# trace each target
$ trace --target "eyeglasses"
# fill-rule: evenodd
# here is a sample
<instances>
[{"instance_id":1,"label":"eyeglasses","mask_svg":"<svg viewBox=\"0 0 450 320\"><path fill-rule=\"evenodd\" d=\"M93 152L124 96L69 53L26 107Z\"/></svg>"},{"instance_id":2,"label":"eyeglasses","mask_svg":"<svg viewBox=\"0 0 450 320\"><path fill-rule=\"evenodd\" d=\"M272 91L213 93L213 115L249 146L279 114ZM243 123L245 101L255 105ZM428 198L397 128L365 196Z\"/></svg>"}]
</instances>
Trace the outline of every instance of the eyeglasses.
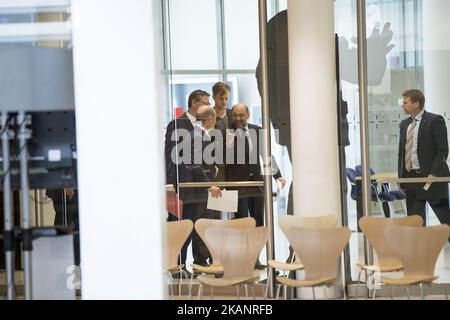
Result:
<instances>
[{"instance_id":1,"label":"eyeglasses","mask_svg":"<svg viewBox=\"0 0 450 320\"><path fill-rule=\"evenodd\" d=\"M206 102L202 100L198 100L197 102L202 103L200 104L210 106L211 104L209 100Z\"/></svg>"}]
</instances>

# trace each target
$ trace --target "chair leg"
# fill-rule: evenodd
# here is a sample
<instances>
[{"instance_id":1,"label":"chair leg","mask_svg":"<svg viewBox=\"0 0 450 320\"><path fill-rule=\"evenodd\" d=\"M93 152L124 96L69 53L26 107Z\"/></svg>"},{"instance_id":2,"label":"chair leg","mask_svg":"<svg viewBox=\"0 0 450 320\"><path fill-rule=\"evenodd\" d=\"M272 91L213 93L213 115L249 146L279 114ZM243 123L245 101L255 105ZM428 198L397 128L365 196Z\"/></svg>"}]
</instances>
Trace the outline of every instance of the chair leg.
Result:
<instances>
[{"instance_id":1,"label":"chair leg","mask_svg":"<svg viewBox=\"0 0 450 320\"><path fill-rule=\"evenodd\" d=\"M365 276L365 285L364 292L365 290L364 295L364 300L367 300L367 297L370 292L370 290L369 291L367 283L368 279L368 274L370 273L366 270L364 270ZM365 291L368 290L369 292Z\"/></svg>"},{"instance_id":2,"label":"chair leg","mask_svg":"<svg viewBox=\"0 0 450 320\"><path fill-rule=\"evenodd\" d=\"M425 300L424 290L423 285L423 283L420 283L419 286L421 295L421 299L424 300Z\"/></svg>"},{"instance_id":3,"label":"chair leg","mask_svg":"<svg viewBox=\"0 0 450 320\"><path fill-rule=\"evenodd\" d=\"M284 285L284 300L287 300L288 293L287 295L288 286L286 285Z\"/></svg>"},{"instance_id":4,"label":"chair leg","mask_svg":"<svg viewBox=\"0 0 450 320\"><path fill-rule=\"evenodd\" d=\"M372 300L375 300L376 296L376 291L377 289L375 285L373 293Z\"/></svg>"},{"instance_id":5,"label":"chair leg","mask_svg":"<svg viewBox=\"0 0 450 320\"><path fill-rule=\"evenodd\" d=\"M192 272L191 275L189 286L189 297L191 301L193 299L192 294L192 288L193 280L194 272Z\"/></svg>"},{"instance_id":6,"label":"chair leg","mask_svg":"<svg viewBox=\"0 0 450 320\"><path fill-rule=\"evenodd\" d=\"M245 293L246 295L246 299L249 300L249 295L248 284L244 284Z\"/></svg>"},{"instance_id":7,"label":"chair leg","mask_svg":"<svg viewBox=\"0 0 450 320\"><path fill-rule=\"evenodd\" d=\"M199 284L198 295L198 300L201 300L202 298L202 293L203 287L202 283Z\"/></svg>"},{"instance_id":8,"label":"chair leg","mask_svg":"<svg viewBox=\"0 0 450 320\"><path fill-rule=\"evenodd\" d=\"M183 270L181 270L179 271L180 277L178 285L178 287L179 293L178 291L180 298L181 296L181 288L183 280Z\"/></svg>"},{"instance_id":9,"label":"chair leg","mask_svg":"<svg viewBox=\"0 0 450 320\"><path fill-rule=\"evenodd\" d=\"M395 208L391 200L390 202L389 200L388 205L389 209L391 218L395 218L396 217Z\"/></svg>"},{"instance_id":10,"label":"chair leg","mask_svg":"<svg viewBox=\"0 0 450 320\"><path fill-rule=\"evenodd\" d=\"M315 289L315 287L312 287L313 296L313 300L316 300Z\"/></svg>"},{"instance_id":11,"label":"chair leg","mask_svg":"<svg viewBox=\"0 0 450 320\"><path fill-rule=\"evenodd\" d=\"M269 282L267 278L266 287L264 293L264 297L267 298L268 298L269 286Z\"/></svg>"},{"instance_id":12,"label":"chair leg","mask_svg":"<svg viewBox=\"0 0 450 320\"><path fill-rule=\"evenodd\" d=\"M323 286L324 300L327 300L326 285Z\"/></svg>"},{"instance_id":13,"label":"chair leg","mask_svg":"<svg viewBox=\"0 0 450 320\"><path fill-rule=\"evenodd\" d=\"M279 284L277 284L276 299L277 301L279 298L280 291L281 289L281 285Z\"/></svg>"},{"instance_id":14,"label":"chair leg","mask_svg":"<svg viewBox=\"0 0 450 320\"><path fill-rule=\"evenodd\" d=\"M355 299L358 300L359 296L359 286L361 283L360 278L361 280L362 269L360 269L358 276L357 283L358 285L356 291L356 295Z\"/></svg>"},{"instance_id":15,"label":"chair leg","mask_svg":"<svg viewBox=\"0 0 450 320\"><path fill-rule=\"evenodd\" d=\"M214 287L212 286L210 286L210 300L213 300L214 291Z\"/></svg>"},{"instance_id":16,"label":"chair leg","mask_svg":"<svg viewBox=\"0 0 450 320\"><path fill-rule=\"evenodd\" d=\"M391 300L394 300L393 294L394 290L394 286L391 286Z\"/></svg>"},{"instance_id":17,"label":"chair leg","mask_svg":"<svg viewBox=\"0 0 450 320\"><path fill-rule=\"evenodd\" d=\"M406 286L407 298L407 300L410 300L410 297L409 286Z\"/></svg>"},{"instance_id":18,"label":"chair leg","mask_svg":"<svg viewBox=\"0 0 450 320\"><path fill-rule=\"evenodd\" d=\"M378 199L377 201L380 212L381 217L385 217L384 209L382 204L381 200Z\"/></svg>"},{"instance_id":19,"label":"chair leg","mask_svg":"<svg viewBox=\"0 0 450 320\"><path fill-rule=\"evenodd\" d=\"M237 299L240 300L240 294L239 285L236 286L237 294Z\"/></svg>"},{"instance_id":20,"label":"chair leg","mask_svg":"<svg viewBox=\"0 0 450 320\"><path fill-rule=\"evenodd\" d=\"M407 215L407 211L406 200L402 199L404 200L401 200L404 212L405 212L405 215Z\"/></svg>"},{"instance_id":21,"label":"chair leg","mask_svg":"<svg viewBox=\"0 0 450 320\"><path fill-rule=\"evenodd\" d=\"M169 272L168 276L169 278L169 284L171 297L172 301L174 299L173 284L172 274Z\"/></svg>"}]
</instances>

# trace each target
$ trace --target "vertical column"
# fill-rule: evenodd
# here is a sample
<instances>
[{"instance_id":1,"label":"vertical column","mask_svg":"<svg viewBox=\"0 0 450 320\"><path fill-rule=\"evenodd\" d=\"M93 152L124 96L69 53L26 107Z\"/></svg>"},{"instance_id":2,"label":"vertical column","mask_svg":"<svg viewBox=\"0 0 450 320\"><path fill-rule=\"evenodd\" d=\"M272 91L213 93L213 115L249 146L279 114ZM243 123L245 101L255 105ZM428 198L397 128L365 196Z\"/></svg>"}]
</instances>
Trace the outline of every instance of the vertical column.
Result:
<instances>
[{"instance_id":1,"label":"vertical column","mask_svg":"<svg viewBox=\"0 0 450 320\"><path fill-rule=\"evenodd\" d=\"M3 168L3 197L4 231L4 237L3 242L5 258L6 283L7 287L7 296L8 300L13 300L16 298L15 285L15 246L14 223L14 216L12 206L11 174L10 171L10 155L8 125L9 127L8 112L6 111L2 111L1 116L1 136L2 146Z\"/></svg>"},{"instance_id":2,"label":"vertical column","mask_svg":"<svg viewBox=\"0 0 450 320\"><path fill-rule=\"evenodd\" d=\"M157 29L159 11L153 7L157 2L150 0L100 0L94 1L72 0L73 45L77 131L81 261L83 299L162 299L164 295L164 279L162 246L163 206L163 183L162 118L163 106L159 99L160 87L158 81L159 67L156 56L159 52L156 35L161 33Z\"/></svg>"},{"instance_id":3,"label":"vertical column","mask_svg":"<svg viewBox=\"0 0 450 320\"><path fill-rule=\"evenodd\" d=\"M334 0L288 0L289 61L290 69L291 134L294 139L292 145L294 196L294 214L304 216L334 214L341 218L339 164L337 131L335 44L334 35Z\"/></svg>"},{"instance_id":4,"label":"vertical column","mask_svg":"<svg viewBox=\"0 0 450 320\"><path fill-rule=\"evenodd\" d=\"M447 87L450 82L450 21L448 18L448 12L450 12L450 1L446 0L428 0L423 2L423 48L424 70L424 88L426 100L426 108L427 110L444 116L445 112L450 117L450 109L448 103L450 100L450 92Z\"/></svg>"}]
</instances>

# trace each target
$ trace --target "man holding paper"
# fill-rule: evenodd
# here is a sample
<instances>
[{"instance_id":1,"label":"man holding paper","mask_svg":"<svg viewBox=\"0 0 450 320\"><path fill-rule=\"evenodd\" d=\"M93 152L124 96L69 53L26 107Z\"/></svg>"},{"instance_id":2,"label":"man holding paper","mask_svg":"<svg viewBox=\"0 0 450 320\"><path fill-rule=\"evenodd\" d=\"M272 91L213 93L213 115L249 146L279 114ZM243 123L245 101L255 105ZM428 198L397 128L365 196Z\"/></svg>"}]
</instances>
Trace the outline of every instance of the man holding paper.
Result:
<instances>
[{"instance_id":1,"label":"man holding paper","mask_svg":"<svg viewBox=\"0 0 450 320\"><path fill-rule=\"evenodd\" d=\"M398 173L400 178L439 177L449 176L450 172L446 161L448 156L449 151L446 125L443 117L424 110L425 102L425 98L422 92L418 90L408 90L403 93L403 109L410 117L402 121L400 125L400 133ZM426 202L429 203L441 223L446 224L450 224L450 213L448 197L448 183L416 183L401 184L401 187L406 194L407 210L408 215L420 214L426 222L425 211Z\"/></svg>"},{"instance_id":2,"label":"man holding paper","mask_svg":"<svg viewBox=\"0 0 450 320\"><path fill-rule=\"evenodd\" d=\"M203 132L201 126L196 125L200 122L197 117L201 116L200 111L210 107L211 110L209 99L210 95L206 92L201 90L195 90L188 97L188 111L178 118L171 121L168 125L165 140L166 185L166 194L168 201L172 201L178 197L183 201L183 218L192 220L194 222L199 218L203 216L206 208L206 204L207 194L206 190L197 190L194 188L177 188L177 183L182 182L209 181L200 179L208 179L208 173L204 172L202 165L195 165L192 160L195 155L193 145L195 138L195 132ZM200 265L205 264L208 254L206 247L198 236L194 230L189 237L181 250L181 258L180 264L186 264L187 250L188 246L192 239L192 253L195 263ZM221 191L216 188L211 188L211 192L217 197ZM173 214L169 214L168 221L179 220ZM199 149L204 149L201 144ZM194 180L194 174L197 175Z\"/></svg>"},{"instance_id":3,"label":"man holding paper","mask_svg":"<svg viewBox=\"0 0 450 320\"><path fill-rule=\"evenodd\" d=\"M218 170L215 164L215 149L212 143L212 136L216 121L216 112L208 105L203 105L198 108L196 116L197 120L194 126L191 137L191 147L190 149L192 157L190 163L185 166L187 172L186 175L190 177L190 182L210 182L215 180ZM191 205L194 209L191 214L190 219L195 223L198 219L205 218L210 219L214 218L213 212L207 208L208 197L214 199L222 197L222 190L214 185L209 188L192 188L192 192L190 196L192 204ZM206 246L198 235L194 230L192 234L192 241L197 244L195 250L193 249L194 264L201 265L208 265L208 258L210 264L212 263L210 254Z\"/></svg>"}]
</instances>

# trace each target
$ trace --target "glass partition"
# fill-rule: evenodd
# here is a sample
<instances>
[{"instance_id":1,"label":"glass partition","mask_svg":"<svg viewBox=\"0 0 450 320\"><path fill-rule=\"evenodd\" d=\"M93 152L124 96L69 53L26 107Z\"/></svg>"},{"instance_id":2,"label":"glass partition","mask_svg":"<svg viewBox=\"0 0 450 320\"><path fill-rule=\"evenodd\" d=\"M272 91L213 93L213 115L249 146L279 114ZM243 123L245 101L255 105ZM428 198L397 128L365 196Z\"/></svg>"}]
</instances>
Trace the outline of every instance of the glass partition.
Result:
<instances>
[{"instance_id":1,"label":"glass partition","mask_svg":"<svg viewBox=\"0 0 450 320\"><path fill-rule=\"evenodd\" d=\"M227 106L228 111L227 116L231 116L231 108L238 103L246 104L248 111L247 123L262 126L261 99L256 74L259 58L259 38L258 1L254 0L242 2L233 0L195 1L162 0L164 11L165 68L164 72L168 86L167 96L169 101L165 109L167 130L172 130L170 126L176 126L175 132L180 132L180 117L186 117L189 95L196 90L202 90L210 95L207 99L213 108L216 104L212 87L219 81L229 85ZM282 175L289 181L287 187L280 189L278 183L273 178L274 200L274 215L286 214L288 203L289 186L292 179L289 153L286 146L278 144L278 133L274 130L272 136L272 151ZM288 244L276 227L276 259L285 260L289 253ZM194 221L201 217L212 217L226 220L237 216L241 213L225 212L211 212L202 207L198 216L190 218ZM181 199L185 191L178 185L183 182L199 182L196 178L184 179L178 165L174 186ZM270 18L283 9L283 4L276 0L269 0L268 5ZM192 254L192 246L187 249L185 261L189 272L191 263L196 259ZM242 177L233 177L244 181L259 180L259 173L249 175L245 171ZM263 217L263 193L260 189L257 202L259 216ZM207 204L202 197L207 193L205 188L202 196L198 192L195 197L198 203ZM223 167L219 166L219 175L210 182L220 182L224 177L221 173ZM263 250L260 261L265 264L265 250ZM170 137L166 136L166 158L169 153L167 143ZM234 130L233 119L229 119L229 126ZM244 194L243 188L238 188L239 195ZM202 19L191 19L201 15ZM238 211L242 205L240 197ZM175 219L169 213L169 219ZM168 185L173 185L171 180ZM189 210L188 206L183 209Z\"/></svg>"},{"instance_id":2,"label":"glass partition","mask_svg":"<svg viewBox=\"0 0 450 320\"><path fill-rule=\"evenodd\" d=\"M401 177L411 178L428 175L429 171L428 159L424 158L425 153L435 153L437 147L442 148L444 160L433 158L443 167L447 167L448 140L445 134L428 136L426 127L421 126L416 136L417 143L414 147L419 158L414 168L427 171L414 174L403 171L405 164L406 124L412 116L404 111L405 103L410 102L408 97L404 100L403 93L410 89L417 89L425 94L425 113L434 113L443 117L442 126L444 131L444 122L448 126L449 105L444 102L448 90L443 89L450 79L442 71L448 69L450 58L448 46L440 44L448 42L450 30L448 23L438 13L447 10L436 5L433 1L409 0L366 1L368 61L368 79L370 162L372 173L384 176L398 176L399 166ZM356 0L336 0L335 21L336 31L339 36L340 65L343 97L348 103L348 113L350 146L346 147L347 168L353 169L360 164L360 128L358 94L358 84L356 74ZM399 184L395 182L385 182L381 179L372 183L371 215L380 217L389 216L393 218L407 216L406 190L414 188L414 184ZM441 190L428 192L419 188L418 195L407 198L418 200L412 210L419 214L423 211L419 208L428 199L423 213L427 226L448 223L448 196L447 183L432 187ZM356 281L358 270L354 263L364 260L363 249L363 237L361 233L356 233L358 220L360 216L358 191L350 178L347 187L352 191L347 196L349 226L354 231L350 245L352 277ZM437 262L436 274L440 274L440 283L449 283L450 265L444 260L450 249L447 242ZM449 175L443 170L435 170L436 175ZM432 139L445 142L445 146L437 145ZM432 132L436 130L436 124L429 124ZM413 92L413 99L418 98ZM438 214L431 208L434 206Z\"/></svg>"}]
</instances>

